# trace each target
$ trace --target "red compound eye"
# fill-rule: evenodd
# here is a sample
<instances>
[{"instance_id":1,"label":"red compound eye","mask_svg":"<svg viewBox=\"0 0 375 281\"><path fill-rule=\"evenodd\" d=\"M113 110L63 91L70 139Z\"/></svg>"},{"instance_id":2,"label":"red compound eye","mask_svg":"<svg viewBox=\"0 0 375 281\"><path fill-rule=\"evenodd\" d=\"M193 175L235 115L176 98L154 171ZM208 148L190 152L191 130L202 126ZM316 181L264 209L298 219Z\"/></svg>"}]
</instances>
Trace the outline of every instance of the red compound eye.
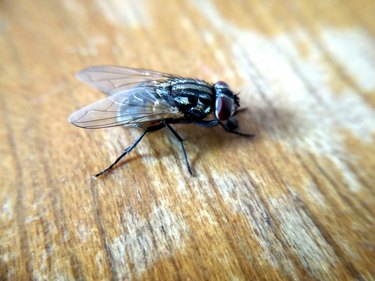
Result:
<instances>
[{"instance_id":1,"label":"red compound eye","mask_svg":"<svg viewBox=\"0 0 375 281\"><path fill-rule=\"evenodd\" d=\"M227 120L231 116L232 110L232 101L230 98L223 96L216 98L215 110L215 114L217 119L222 120Z\"/></svg>"}]
</instances>

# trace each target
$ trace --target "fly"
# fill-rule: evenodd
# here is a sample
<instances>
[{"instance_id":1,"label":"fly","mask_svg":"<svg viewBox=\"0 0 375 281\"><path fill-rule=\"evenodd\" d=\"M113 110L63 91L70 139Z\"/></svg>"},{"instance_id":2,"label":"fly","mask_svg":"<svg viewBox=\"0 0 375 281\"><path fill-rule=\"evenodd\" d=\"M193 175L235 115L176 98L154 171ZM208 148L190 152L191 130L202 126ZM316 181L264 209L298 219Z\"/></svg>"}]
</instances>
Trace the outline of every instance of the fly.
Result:
<instances>
[{"instance_id":1,"label":"fly","mask_svg":"<svg viewBox=\"0 0 375 281\"><path fill-rule=\"evenodd\" d=\"M120 160L134 149L146 134L166 127L176 137L180 144L188 171L192 175L191 169L184 146L183 140L174 129L171 124L191 123L202 126L211 127L219 125L227 132L248 137L255 136L251 134L247 134L236 131L238 125L232 117L237 113L240 106L238 97L229 87L226 83L221 81L211 84L199 79L185 78L170 74L148 70L111 66L93 66L82 70L76 75L79 80L100 90L107 94L107 97L91 104L71 114L68 121L77 126L88 129L104 128L123 125L128 126L140 126L145 129L135 140L112 164L94 176L98 177L110 171ZM213 118L206 118L211 114Z\"/></svg>"}]
</instances>

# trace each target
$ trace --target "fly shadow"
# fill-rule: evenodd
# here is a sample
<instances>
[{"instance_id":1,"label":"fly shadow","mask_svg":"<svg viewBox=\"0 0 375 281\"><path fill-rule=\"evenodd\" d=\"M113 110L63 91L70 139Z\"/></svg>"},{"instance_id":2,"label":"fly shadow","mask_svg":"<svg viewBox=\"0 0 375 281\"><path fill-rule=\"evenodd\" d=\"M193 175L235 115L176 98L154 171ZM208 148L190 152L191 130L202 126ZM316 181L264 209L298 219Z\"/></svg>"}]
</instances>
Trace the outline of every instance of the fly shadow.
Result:
<instances>
[{"instance_id":1,"label":"fly shadow","mask_svg":"<svg viewBox=\"0 0 375 281\"><path fill-rule=\"evenodd\" d=\"M286 140L298 137L295 133L299 123L298 118L293 111L282 107L270 109L269 107L254 106L245 110L237 115L235 120L238 124L236 131L248 134L253 134L256 136L249 138L229 133L219 126L212 128L204 128L192 125L188 126L181 125L175 128L184 138L189 145L187 149L194 147L192 152L188 151L193 168L195 162L204 157L204 155L213 152L225 150L225 153L230 153L231 148L238 147L248 151L250 146L255 146L259 143L267 139L282 139Z\"/></svg>"},{"instance_id":2,"label":"fly shadow","mask_svg":"<svg viewBox=\"0 0 375 281\"><path fill-rule=\"evenodd\" d=\"M194 168L196 162L205 157L205 154L212 153L225 149L229 154L231 149L238 145L242 149L248 150L249 146L256 146L258 142L268 139L288 139L297 137L295 134L298 123L298 118L293 111L280 107L269 108L257 106L253 106L236 115L234 120L233 118L231 126L238 126L235 131L256 135L250 138L226 132L221 126L209 127L203 127L192 124L174 124L173 127L183 139L186 147L186 153L195 175ZM152 148L152 153L144 154L137 156L129 155L124 159L115 164L118 169L128 163L142 157L159 157L163 155L167 156L171 154L180 155L177 165L184 165L182 152L177 140L173 134L166 128L147 136L148 143ZM168 145L164 144L168 140Z\"/></svg>"}]
</instances>

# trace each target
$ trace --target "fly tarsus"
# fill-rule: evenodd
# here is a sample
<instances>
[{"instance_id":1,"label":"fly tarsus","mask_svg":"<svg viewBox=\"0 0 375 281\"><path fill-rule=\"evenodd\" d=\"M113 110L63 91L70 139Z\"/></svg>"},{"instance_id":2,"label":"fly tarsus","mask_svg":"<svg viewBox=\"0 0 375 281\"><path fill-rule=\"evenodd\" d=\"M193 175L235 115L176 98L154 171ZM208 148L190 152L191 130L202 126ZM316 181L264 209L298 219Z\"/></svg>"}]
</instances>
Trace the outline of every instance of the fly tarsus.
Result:
<instances>
[{"instance_id":1,"label":"fly tarsus","mask_svg":"<svg viewBox=\"0 0 375 281\"><path fill-rule=\"evenodd\" d=\"M250 137L248 138L255 137L255 134L251 134L239 132L234 130L223 123L219 121L220 126L223 127L224 130L229 133L245 137Z\"/></svg>"},{"instance_id":2,"label":"fly tarsus","mask_svg":"<svg viewBox=\"0 0 375 281\"><path fill-rule=\"evenodd\" d=\"M247 137L254 137L255 135L256 134L248 133L244 133L236 131L229 127L225 124L219 121L218 120L218 124L220 124L226 132L242 136Z\"/></svg>"},{"instance_id":3,"label":"fly tarsus","mask_svg":"<svg viewBox=\"0 0 375 281\"><path fill-rule=\"evenodd\" d=\"M205 120L197 122L195 122L195 124L200 126L207 127L213 127L217 125L221 125L226 132L242 136L247 137L253 137L256 135L254 134L244 133L236 131L234 129L220 121L220 120L215 119L213 120Z\"/></svg>"}]
</instances>

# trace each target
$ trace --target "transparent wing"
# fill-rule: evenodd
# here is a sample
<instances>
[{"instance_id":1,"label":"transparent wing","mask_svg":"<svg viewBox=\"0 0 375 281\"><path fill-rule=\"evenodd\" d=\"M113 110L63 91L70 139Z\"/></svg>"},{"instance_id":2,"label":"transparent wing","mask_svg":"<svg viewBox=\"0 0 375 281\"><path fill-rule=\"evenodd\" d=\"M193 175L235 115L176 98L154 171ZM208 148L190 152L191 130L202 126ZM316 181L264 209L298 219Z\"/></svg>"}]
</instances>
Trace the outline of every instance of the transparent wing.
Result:
<instances>
[{"instance_id":1,"label":"transparent wing","mask_svg":"<svg viewBox=\"0 0 375 281\"><path fill-rule=\"evenodd\" d=\"M159 83L177 76L173 75L144 69L139 69L111 66L94 66L83 69L76 74L77 79L87 84L97 88L106 93L111 95L134 87L139 84L143 83L145 85L155 86Z\"/></svg>"},{"instance_id":2,"label":"transparent wing","mask_svg":"<svg viewBox=\"0 0 375 281\"><path fill-rule=\"evenodd\" d=\"M77 126L90 129L144 123L172 118L177 119L183 117L183 113L180 112L177 107L173 106L173 101L167 99L169 97L162 97L156 92L155 87L141 86L118 92L83 108L70 115L68 120L73 124Z\"/></svg>"}]
</instances>

